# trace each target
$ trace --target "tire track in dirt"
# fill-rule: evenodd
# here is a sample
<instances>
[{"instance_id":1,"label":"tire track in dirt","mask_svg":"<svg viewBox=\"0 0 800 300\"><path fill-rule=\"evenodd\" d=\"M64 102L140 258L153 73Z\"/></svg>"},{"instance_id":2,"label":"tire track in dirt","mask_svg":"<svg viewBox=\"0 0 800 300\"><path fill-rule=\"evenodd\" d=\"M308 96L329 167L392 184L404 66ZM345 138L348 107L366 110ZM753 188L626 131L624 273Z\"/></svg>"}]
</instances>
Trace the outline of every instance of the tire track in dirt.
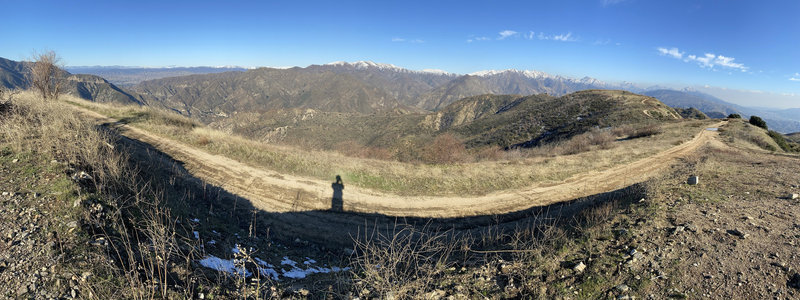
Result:
<instances>
[{"instance_id":1,"label":"tire track in dirt","mask_svg":"<svg viewBox=\"0 0 800 300\"><path fill-rule=\"evenodd\" d=\"M344 191L344 211L374 213L389 216L412 217L449 218L502 214L519 211L538 206L543 206L615 190L644 181L656 175L680 157L687 155L716 137L719 133L703 128L693 139L641 160L599 171L591 171L575 175L557 184L545 185L535 185L520 189L501 191L481 196L456 197L450 196L399 196L347 185ZM104 123L110 124L120 130L127 137L149 144L184 164L185 168L193 175L243 198L250 200L253 206L268 212L320 211L330 209L332 191L330 182L279 173L251 166L223 156L212 154L188 145L129 126L90 110L76 107L80 111ZM724 125L724 121L710 126L717 127Z\"/></svg>"}]
</instances>

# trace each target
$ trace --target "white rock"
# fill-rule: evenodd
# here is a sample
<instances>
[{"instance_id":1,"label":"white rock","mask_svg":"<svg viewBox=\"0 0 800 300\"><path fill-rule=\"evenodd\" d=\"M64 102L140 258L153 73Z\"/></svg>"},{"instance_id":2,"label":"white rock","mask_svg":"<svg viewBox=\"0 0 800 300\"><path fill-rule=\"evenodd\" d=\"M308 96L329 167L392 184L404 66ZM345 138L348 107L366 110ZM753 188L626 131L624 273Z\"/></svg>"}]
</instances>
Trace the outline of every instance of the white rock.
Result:
<instances>
[{"instance_id":1,"label":"white rock","mask_svg":"<svg viewBox=\"0 0 800 300\"><path fill-rule=\"evenodd\" d=\"M584 271L586 267L586 266L582 261L573 267L573 270L580 273Z\"/></svg>"}]
</instances>

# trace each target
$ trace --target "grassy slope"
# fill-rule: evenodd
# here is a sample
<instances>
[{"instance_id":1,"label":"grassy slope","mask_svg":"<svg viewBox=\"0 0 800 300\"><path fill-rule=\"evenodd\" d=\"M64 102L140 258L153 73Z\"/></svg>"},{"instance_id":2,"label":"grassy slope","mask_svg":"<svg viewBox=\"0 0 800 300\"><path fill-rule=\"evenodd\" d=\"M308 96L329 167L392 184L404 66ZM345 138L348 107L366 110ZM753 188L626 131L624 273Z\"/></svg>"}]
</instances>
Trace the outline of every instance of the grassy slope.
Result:
<instances>
[{"instance_id":1,"label":"grassy slope","mask_svg":"<svg viewBox=\"0 0 800 300\"><path fill-rule=\"evenodd\" d=\"M358 159L324 151L307 150L258 142L205 127L178 115L160 112L142 107L125 107L104 105L78 101L72 101L112 117L127 120L129 124L210 152L226 156L244 162L274 170L278 172L331 180L337 175L341 175L346 183L377 190L405 195L438 195L457 194L478 195L490 192L558 181L580 172L602 169L643 158L688 140L710 121L696 121L665 123L661 134L641 139L612 141L610 146L574 155L555 156L545 155L528 155L525 151L511 152L512 156L501 160L441 165L414 164L370 159Z\"/></svg>"}]
</instances>

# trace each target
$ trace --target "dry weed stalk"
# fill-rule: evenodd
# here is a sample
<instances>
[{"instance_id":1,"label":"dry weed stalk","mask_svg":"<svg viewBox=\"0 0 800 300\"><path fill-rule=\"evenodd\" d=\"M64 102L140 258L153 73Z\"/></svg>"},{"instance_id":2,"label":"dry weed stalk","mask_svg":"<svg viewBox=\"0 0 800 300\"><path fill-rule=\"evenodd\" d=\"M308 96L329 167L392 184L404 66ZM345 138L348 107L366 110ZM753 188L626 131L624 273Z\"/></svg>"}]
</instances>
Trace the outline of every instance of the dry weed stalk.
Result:
<instances>
[{"instance_id":1,"label":"dry weed stalk","mask_svg":"<svg viewBox=\"0 0 800 300\"><path fill-rule=\"evenodd\" d=\"M352 276L356 283L381 297L413 298L429 291L442 271L450 265L450 257L456 245L448 240L447 232L429 231L425 228L419 229L413 226L396 224L387 235L375 226L369 235L354 239L357 256L353 260L354 269Z\"/></svg>"}]
</instances>

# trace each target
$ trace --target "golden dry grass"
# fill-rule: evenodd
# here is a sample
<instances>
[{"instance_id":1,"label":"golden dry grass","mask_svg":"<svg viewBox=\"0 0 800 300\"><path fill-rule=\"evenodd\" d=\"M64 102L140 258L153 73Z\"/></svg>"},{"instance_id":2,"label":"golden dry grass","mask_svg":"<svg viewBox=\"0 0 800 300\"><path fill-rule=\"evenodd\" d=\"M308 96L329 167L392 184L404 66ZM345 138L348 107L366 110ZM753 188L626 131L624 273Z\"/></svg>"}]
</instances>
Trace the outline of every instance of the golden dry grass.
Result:
<instances>
[{"instance_id":1,"label":"golden dry grass","mask_svg":"<svg viewBox=\"0 0 800 300\"><path fill-rule=\"evenodd\" d=\"M572 151L575 143L570 141L528 150L518 150L505 153L497 160L464 163L432 165L349 157L333 152L307 150L255 141L203 126L194 121L179 115L156 110L149 107L119 106L94 103L72 98L69 102L117 119L126 120L132 126L217 154L256 166L282 173L331 180L337 175L341 175L346 184L402 195L478 195L537 184L555 183L578 173L600 170L642 159L691 139L702 127L717 121L699 120L666 123L661 126L661 133L637 139L616 139L607 133L593 132L574 138L588 140L590 145L579 151Z\"/></svg>"},{"instance_id":2,"label":"golden dry grass","mask_svg":"<svg viewBox=\"0 0 800 300\"><path fill-rule=\"evenodd\" d=\"M113 148L114 137L106 131L98 129L94 123L88 121L65 104L57 101L45 101L39 96L31 92L24 92L14 96L10 111L0 116L0 140L15 152L25 152L32 151L38 154L57 159L66 163L92 172L95 180L102 181L112 178L121 178L124 171L124 156Z\"/></svg>"}]
</instances>

